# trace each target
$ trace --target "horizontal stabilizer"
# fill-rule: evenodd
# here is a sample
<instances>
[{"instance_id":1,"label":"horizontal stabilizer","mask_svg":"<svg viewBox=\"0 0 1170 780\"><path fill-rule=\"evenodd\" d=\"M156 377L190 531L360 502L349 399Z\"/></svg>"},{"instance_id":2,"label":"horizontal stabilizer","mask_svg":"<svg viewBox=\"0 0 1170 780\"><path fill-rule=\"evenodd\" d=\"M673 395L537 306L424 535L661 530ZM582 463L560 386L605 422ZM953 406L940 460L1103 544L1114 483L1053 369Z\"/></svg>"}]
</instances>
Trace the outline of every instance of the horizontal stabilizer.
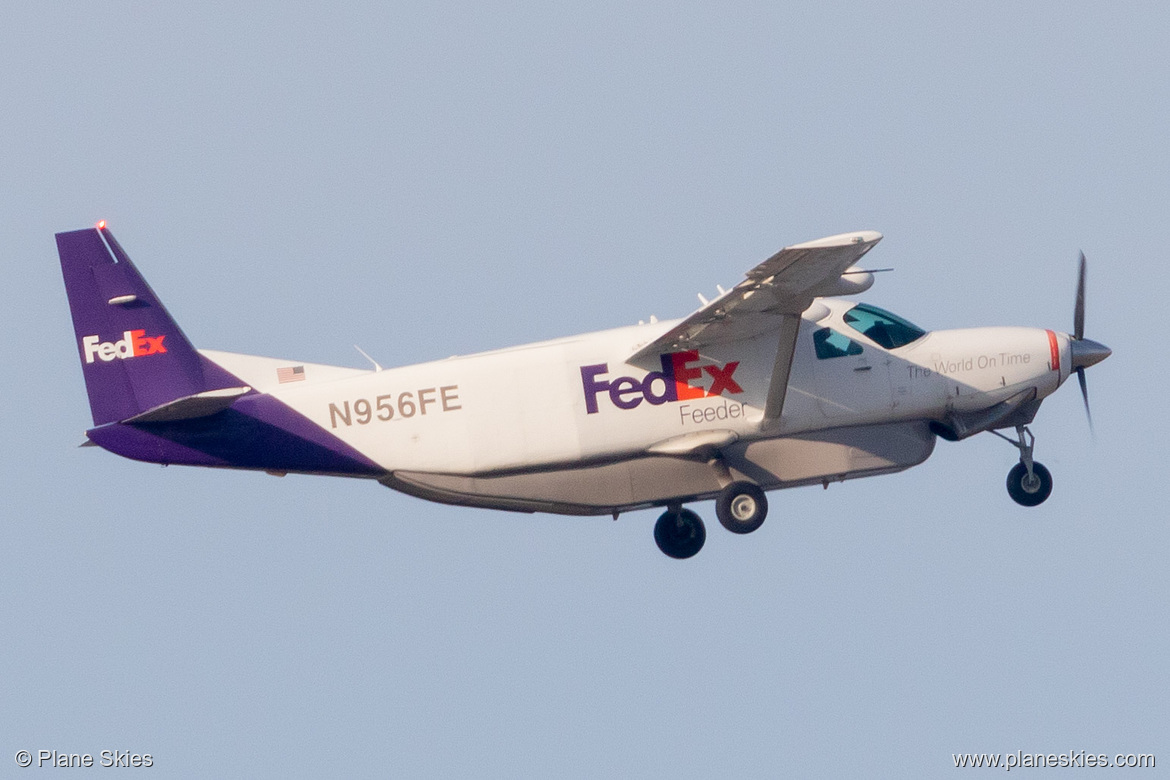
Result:
<instances>
[{"instance_id":1,"label":"horizontal stabilizer","mask_svg":"<svg viewBox=\"0 0 1170 780\"><path fill-rule=\"evenodd\" d=\"M180 398L153 408L122 421L126 423L154 423L193 419L210 416L228 408L239 398L251 391L250 387L244 386L202 392Z\"/></svg>"}]
</instances>

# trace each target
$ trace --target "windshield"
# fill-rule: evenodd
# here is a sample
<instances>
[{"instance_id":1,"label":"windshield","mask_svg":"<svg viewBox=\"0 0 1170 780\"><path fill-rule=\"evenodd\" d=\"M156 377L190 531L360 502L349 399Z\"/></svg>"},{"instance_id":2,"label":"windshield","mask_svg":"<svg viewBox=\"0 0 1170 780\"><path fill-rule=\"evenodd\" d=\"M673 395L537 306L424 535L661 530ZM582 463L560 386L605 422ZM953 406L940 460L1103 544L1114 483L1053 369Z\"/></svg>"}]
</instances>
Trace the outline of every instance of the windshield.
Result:
<instances>
[{"instance_id":1,"label":"windshield","mask_svg":"<svg viewBox=\"0 0 1170 780\"><path fill-rule=\"evenodd\" d=\"M924 331L911 323L889 312L875 306L862 303L847 311L843 318L845 323L855 330L887 349L895 349L910 343L925 335Z\"/></svg>"}]
</instances>

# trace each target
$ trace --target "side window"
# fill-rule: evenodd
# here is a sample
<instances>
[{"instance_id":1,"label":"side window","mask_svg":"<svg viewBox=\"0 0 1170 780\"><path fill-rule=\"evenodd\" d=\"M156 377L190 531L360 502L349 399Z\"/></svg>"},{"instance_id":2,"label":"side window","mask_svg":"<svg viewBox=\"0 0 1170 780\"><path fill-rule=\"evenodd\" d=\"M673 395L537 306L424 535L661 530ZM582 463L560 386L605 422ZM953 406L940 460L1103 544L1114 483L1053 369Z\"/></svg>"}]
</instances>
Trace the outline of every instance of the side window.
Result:
<instances>
[{"instance_id":1,"label":"side window","mask_svg":"<svg viewBox=\"0 0 1170 780\"><path fill-rule=\"evenodd\" d=\"M861 354L863 349L860 344L829 328L823 328L812 333L817 359L824 359Z\"/></svg>"}]
</instances>

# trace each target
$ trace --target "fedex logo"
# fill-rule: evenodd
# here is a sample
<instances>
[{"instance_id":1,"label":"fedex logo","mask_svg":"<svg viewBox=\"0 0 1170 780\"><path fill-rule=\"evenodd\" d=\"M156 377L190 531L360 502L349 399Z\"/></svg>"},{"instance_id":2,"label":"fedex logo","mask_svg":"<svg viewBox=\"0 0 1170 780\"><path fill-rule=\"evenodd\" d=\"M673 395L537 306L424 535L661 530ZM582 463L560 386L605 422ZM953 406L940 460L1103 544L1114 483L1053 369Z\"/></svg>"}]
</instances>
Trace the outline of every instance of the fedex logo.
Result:
<instances>
[{"instance_id":1,"label":"fedex logo","mask_svg":"<svg viewBox=\"0 0 1170 780\"><path fill-rule=\"evenodd\" d=\"M115 360L168 352L163 343L165 335L147 336L145 330L141 330L125 331L121 340L114 342L100 342L97 335L82 337L82 348L86 364L94 363L95 357L105 362Z\"/></svg>"},{"instance_id":2,"label":"fedex logo","mask_svg":"<svg viewBox=\"0 0 1170 780\"><path fill-rule=\"evenodd\" d=\"M584 366L580 368L587 411L590 415L599 412L598 395L605 392L614 406L626 410L635 408L645 401L653 406L676 401L741 393L743 389L732 377L740 361L732 361L721 367L717 365L691 365L700 361L697 350L691 350L660 355L662 370L648 373L640 379L633 377L619 377L612 380L599 378L608 372L608 364L604 363ZM711 377L711 386L706 389L690 382L702 377L705 373Z\"/></svg>"}]
</instances>

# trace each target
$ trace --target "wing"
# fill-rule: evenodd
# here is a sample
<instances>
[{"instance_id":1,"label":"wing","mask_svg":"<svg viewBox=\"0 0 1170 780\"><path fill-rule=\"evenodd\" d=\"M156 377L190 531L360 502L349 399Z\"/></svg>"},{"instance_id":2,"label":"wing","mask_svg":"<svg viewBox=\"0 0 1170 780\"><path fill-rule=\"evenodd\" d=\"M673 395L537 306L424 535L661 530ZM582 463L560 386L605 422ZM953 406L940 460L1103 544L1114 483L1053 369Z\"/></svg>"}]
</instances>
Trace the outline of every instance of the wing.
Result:
<instances>
[{"instance_id":1,"label":"wing","mask_svg":"<svg viewBox=\"0 0 1170 780\"><path fill-rule=\"evenodd\" d=\"M765 417L775 419L781 415L801 315L817 297L862 293L873 284L873 275L851 267L883 237L875 231L859 231L829 237L784 248L748 272L744 280L682 321L653 341L640 348L627 362L636 364L649 360L656 361L660 354L745 339L779 327L779 344L768 392Z\"/></svg>"}]
</instances>

